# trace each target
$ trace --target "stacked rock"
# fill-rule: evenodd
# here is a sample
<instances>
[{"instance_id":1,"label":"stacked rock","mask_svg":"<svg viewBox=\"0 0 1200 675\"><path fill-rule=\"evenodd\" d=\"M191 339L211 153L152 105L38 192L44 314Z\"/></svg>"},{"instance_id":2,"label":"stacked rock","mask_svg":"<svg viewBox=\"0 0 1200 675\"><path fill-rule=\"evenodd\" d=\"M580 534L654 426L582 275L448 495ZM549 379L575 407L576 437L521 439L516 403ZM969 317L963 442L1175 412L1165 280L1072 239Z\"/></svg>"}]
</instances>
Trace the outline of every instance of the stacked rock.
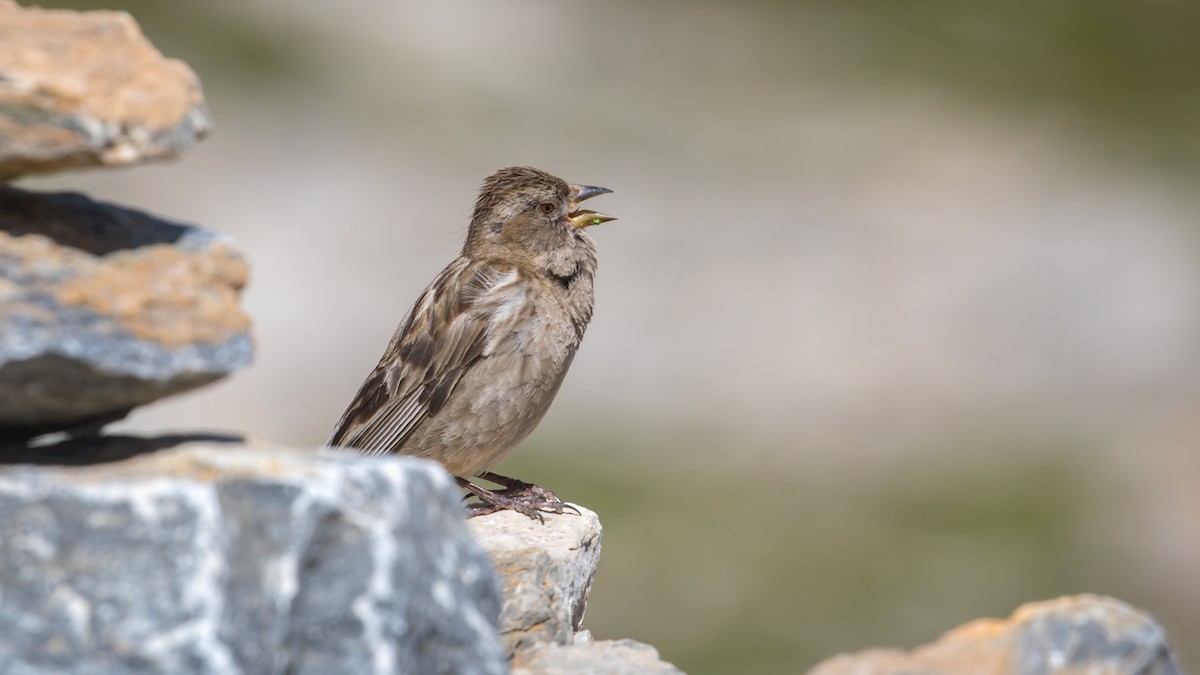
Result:
<instances>
[{"instance_id":1,"label":"stacked rock","mask_svg":"<svg viewBox=\"0 0 1200 675\"><path fill-rule=\"evenodd\" d=\"M253 351L249 320L238 303L249 270L228 237L80 195L28 192L6 184L19 176L88 167L121 166L177 156L207 135L211 125L198 78L185 63L164 57L143 35L127 13L52 11L20 7L10 0L0 0L0 440L21 441L52 431L86 432L121 418L140 405L213 382L250 363Z\"/></svg>"},{"instance_id":2,"label":"stacked rock","mask_svg":"<svg viewBox=\"0 0 1200 675\"><path fill-rule=\"evenodd\" d=\"M89 434L140 405L214 381L251 362L250 320L238 305L248 266L226 236L80 195L35 193L7 184L22 176L175 157L204 137L211 126L197 77L185 64L162 57L126 13L28 10L0 0L0 673L453 673L495 675L507 672L516 647L556 665L612 657L608 642L582 644L576 631L599 554L600 525L594 514L543 526L522 517L504 527L504 513L491 517L491 541L508 574L504 641L497 630L502 597L496 571L464 520L458 491L440 464L410 457L373 458L290 449L211 433L141 438ZM613 661L603 673L647 672L640 663L658 661L651 647L620 645L639 661ZM28 440L60 430L77 437L48 446Z\"/></svg>"},{"instance_id":3,"label":"stacked rock","mask_svg":"<svg viewBox=\"0 0 1200 675\"><path fill-rule=\"evenodd\" d=\"M141 438L89 434L140 405L218 380L252 361L250 321L239 305L248 265L226 236L77 194L36 193L7 184L17 177L85 167L120 166L176 156L203 138L211 126L197 76L183 63L162 57L126 13L48 11L0 0L0 673L474 673L492 675L506 672L506 655L495 627L501 598L488 558L468 532L456 488L439 464L412 458L374 459L282 448L209 433ZM77 437L48 446L28 440L60 430Z\"/></svg>"}]
</instances>

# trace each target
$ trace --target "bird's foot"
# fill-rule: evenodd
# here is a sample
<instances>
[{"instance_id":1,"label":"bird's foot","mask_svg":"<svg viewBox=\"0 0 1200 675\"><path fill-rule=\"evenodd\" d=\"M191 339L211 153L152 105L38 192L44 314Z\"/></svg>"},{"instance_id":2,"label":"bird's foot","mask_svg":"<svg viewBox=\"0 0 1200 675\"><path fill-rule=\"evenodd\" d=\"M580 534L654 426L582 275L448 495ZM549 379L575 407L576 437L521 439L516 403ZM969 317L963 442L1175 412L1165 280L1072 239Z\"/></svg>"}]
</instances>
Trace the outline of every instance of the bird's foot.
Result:
<instances>
[{"instance_id":1,"label":"bird's foot","mask_svg":"<svg viewBox=\"0 0 1200 675\"><path fill-rule=\"evenodd\" d=\"M579 511L573 506L562 501L554 492L529 483L488 473L484 473L479 477L506 486L503 490L489 490L461 478L456 478L457 483L469 492L464 501L477 498L480 503L467 504L468 518L494 513L503 510L512 510L544 523L543 513L552 513L556 514L571 513L579 515Z\"/></svg>"},{"instance_id":2,"label":"bird's foot","mask_svg":"<svg viewBox=\"0 0 1200 675\"><path fill-rule=\"evenodd\" d=\"M527 502L538 503L543 503L552 507L554 513L563 513L565 509L579 516L579 511L573 506L564 502L552 491L541 487L537 485L491 472L486 472L479 475L479 478L504 486L503 490L493 491L499 496L517 498Z\"/></svg>"}]
</instances>

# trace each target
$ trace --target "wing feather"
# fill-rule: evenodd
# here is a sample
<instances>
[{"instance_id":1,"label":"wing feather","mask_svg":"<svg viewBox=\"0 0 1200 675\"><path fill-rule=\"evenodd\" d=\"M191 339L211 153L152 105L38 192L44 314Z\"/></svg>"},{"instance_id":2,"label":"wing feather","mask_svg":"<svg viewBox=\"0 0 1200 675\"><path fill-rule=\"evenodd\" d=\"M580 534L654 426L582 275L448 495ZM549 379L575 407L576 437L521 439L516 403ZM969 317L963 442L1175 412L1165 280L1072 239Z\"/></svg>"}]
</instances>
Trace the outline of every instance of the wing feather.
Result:
<instances>
[{"instance_id":1,"label":"wing feather","mask_svg":"<svg viewBox=\"0 0 1200 675\"><path fill-rule=\"evenodd\" d=\"M343 415L327 445L355 449L367 454L405 451L405 444L422 423L440 411L465 373L480 359L487 357L524 312L525 292L518 269L459 258L446 268L424 292L398 328L382 358Z\"/></svg>"}]
</instances>

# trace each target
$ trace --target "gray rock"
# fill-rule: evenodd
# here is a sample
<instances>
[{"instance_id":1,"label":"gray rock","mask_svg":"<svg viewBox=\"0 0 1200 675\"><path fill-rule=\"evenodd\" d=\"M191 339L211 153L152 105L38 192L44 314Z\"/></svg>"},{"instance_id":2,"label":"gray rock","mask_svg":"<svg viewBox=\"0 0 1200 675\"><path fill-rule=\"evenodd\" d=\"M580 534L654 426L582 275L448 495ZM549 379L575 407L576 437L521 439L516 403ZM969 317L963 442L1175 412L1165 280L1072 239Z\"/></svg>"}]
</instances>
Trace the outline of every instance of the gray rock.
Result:
<instances>
[{"instance_id":1,"label":"gray rock","mask_svg":"<svg viewBox=\"0 0 1200 675\"><path fill-rule=\"evenodd\" d=\"M602 531L598 515L578 506L580 514L547 515L544 524L509 510L468 520L471 531L490 558L500 578L503 601L498 629L509 652L514 653L529 646L546 643L569 644L582 623L587 599L599 561Z\"/></svg>"},{"instance_id":2,"label":"gray rock","mask_svg":"<svg viewBox=\"0 0 1200 675\"><path fill-rule=\"evenodd\" d=\"M1056 672L1155 675L1178 675L1179 671L1167 641L1165 630L1150 616L1118 600L1099 596L1085 595L1042 604L1023 622L1016 634L1012 660L1015 672L1027 675L1043 675Z\"/></svg>"},{"instance_id":3,"label":"gray rock","mask_svg":"<svg viewBox=\"0 0 1200 675\"><path fill-rule=\"evenodd\" d=\"M0 470L0 672L16 675L39 673L189 674L504 673L505 657L494 628L500 604L494 572L466 529L457 494L443 469L430 462L408 458L364 458L232 445L191 444L122 462L76 469L23 466Z\"/></svg>"},{"instance_id":4,"label":"gray rock","mask_svg":"<svg viewBox=\"0 0 1200 675\"><path fill-rule=\"evenodd\" d=\"M0 181L28 173L43 173L78 167L130 164L175 156L207 135L211 125L198 78L184 62L165 58L144 38L132 16L121 12L78 12L21 7L10 0L0 0Z\"/></svg>"},{"instance_id":5,"label":"gray rock","mask_svg":"<svg viewBox=\"0 0 1200 675\"><path fill-rule=\"evenodd\" d=\"M98 425L121 417L134 407L214 381L250 363L253 352L249 320L240 307L240 295L248 274L247 265L228 237L73 194L38 194L0 186L0 438L26 438L50 431Z\"/></svg>"},{"instance_id":6,"label":"gray rock","mask_svg":"<svg viewBox=\"0 0 1200 675\"><path fill-rule=\"evenodd\" d=\"M934 675L992 675L996 673L1010 673L1014 675L1086 674L1105 675L1180 675L1162 627L1152 617L1116 599L1092 595L1080 595L1021 606L1006 620L982 619L954 629L935 642L907 652L888 649L869 650L858 654L836 656L816 666L808 675L897 675L915 673Z\"/></svg>"}]
</instances>

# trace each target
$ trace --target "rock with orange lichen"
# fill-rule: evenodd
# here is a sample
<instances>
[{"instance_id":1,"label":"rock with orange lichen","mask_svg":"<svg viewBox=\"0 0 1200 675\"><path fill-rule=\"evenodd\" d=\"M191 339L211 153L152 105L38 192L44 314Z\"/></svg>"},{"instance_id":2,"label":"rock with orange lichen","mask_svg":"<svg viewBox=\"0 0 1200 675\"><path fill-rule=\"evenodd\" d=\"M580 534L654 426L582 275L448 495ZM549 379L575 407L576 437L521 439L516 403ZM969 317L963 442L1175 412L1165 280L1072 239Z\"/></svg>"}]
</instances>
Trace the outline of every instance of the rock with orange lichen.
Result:
<instances>
[{"instance_id":1,"label":"rock with orange lichen","mask_svg":"<svg viewBox=\"0 0 1200 675\"><path fill-rule=\"evenodd\" d=\"M1091 595L1079 595L1023 605L1008 620L980 619L948 632L935 642L908 652L890 649L878 649L831 658L809 671L808 675L897 675L913 673L932 675L1180 675L1162 627L1150 616L1116 599Z\"/></svg>"},{"instance_id":2,"label":"rock with orange lichen","mask_svg":"<svg viewBox=\"0 0 1200 675\"><path fill-rule=\"evenodd\" d=\"M250 363L252 356L250 321L240 306L240 295L247 278L247 265L228 237L73 194L38 194L0 186L0 438L25 438L45 432L97 426L121 417L137 406L214 381Z\"/></svg>"},{"instance_id":3,"label":"rock with orange lichen","mask_svg":"<svg viewBox=\"0 0 1200 675\"><path fill-rule=\"evenodd\" d=\"M136 21L127 13L106 11L78 12L24 8L9 0L0 0L0 182L24 174L51 172L78 167L130 165L148 160L174 157L205 136L212 126L197 76L184 62L165 58L141 33Z\"/></svg>"}]
</instances>

